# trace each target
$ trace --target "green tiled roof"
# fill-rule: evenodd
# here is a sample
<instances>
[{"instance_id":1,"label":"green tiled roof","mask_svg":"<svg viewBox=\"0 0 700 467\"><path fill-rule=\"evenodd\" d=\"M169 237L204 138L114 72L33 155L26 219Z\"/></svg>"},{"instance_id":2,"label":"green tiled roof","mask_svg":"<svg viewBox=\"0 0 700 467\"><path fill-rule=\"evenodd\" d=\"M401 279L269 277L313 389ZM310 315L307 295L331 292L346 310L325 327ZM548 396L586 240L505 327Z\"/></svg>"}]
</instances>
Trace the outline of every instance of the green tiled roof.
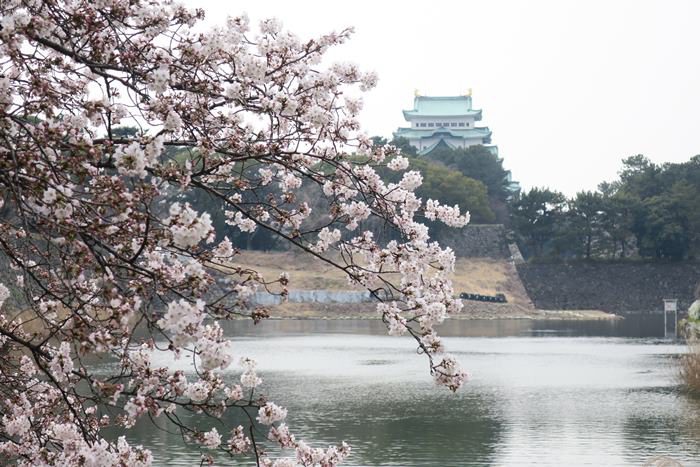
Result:
<instances>
[{"instance_id":1,"label":"green tiled roof","mask_svg":"<svg viewBox=\"0 0 700 467\"><path fill-rule=\"evenodd\" d=\"M473 116L477 120L481 120L481 110L476 110L472 109L472 101L470 96L448 96L442 97L416 96L414 100L414 110L404 110L403 113L406 118L414 116L437 117Z\"/></svg>"},{"instance_id":2,"label":"green tiled roof","mask_svg":"<svg viewBox=\"0 0 700 467\"><path fill-rule=\"evenodd\" d=\"M456 149L455 147L447 142L443 139L440 139L440 140L430 146L423 149L419 151L418 152L419 155L424 155L428 154L437 148L443 146L445 146L451 149Z\"/></svg>"}]
</instances>

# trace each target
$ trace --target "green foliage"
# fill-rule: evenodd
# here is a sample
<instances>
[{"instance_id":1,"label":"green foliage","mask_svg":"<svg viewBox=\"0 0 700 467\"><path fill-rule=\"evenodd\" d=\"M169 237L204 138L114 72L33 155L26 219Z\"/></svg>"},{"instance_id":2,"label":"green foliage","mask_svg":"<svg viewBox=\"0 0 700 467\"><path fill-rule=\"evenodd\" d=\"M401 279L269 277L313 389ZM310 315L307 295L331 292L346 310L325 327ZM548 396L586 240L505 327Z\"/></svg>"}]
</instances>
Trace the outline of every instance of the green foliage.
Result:
<instances>
[{"instance_id":1,"label":"green foliage","mask_svg":"<svg viewBox=\"0 0 700 467\"><path fill-rule=\"evenodd\" d=\"M620 192L602 190L602 210L598 232L599 237L593 239L601 246L597 249L601 257L613 259L626 257L635 243L632 230L636 213L640 208L637 200Z\"/></svg>"},{"instance_id":2,"label":"green foliage","mask_svg":"<svg viewBox=\"0 0 700 467\"><path fill-rule=\"evenodd\" d=\"M548 190L533 190L512 203L513 226L522 249L531 256L555 255L560 257L599 258L612 259L636 256L647 258L680 260L700 257L700 212L697 208L700 204L700 156L696 156L684 163L654 164L641 154L624 159L619 179L610 183L601 183L597 192L581 192L569 200L565 200L559 214L551 213L549 220L542 220L542 210L536 208L543 198L554 195Z\"/></svg>"},{"instance_id":3,"label":"green foliage","mask_svg":"<svg viewBox=\"0 0 700 467\"><path fill-rule=\"evenodd\" d=\"M139 128L131 126L121 126L112 128L111 132L113 138L132 138L142 132Z\"/></svg>"},{"instance_id":4,"label":"green foliage","mask_svg":"<svg viewBox=\"0 0 700 467\"><path fill-rule=\"evenodd\" d=\"M512 225L519 238L521 250L525 256L544 256L546 249L551 248L560 237L559 230L564 218L564 211L566 203L566 198L562 193L543 188L534 188L527 192L521 193L511 204L511 216Z\"/></svg>"},{"instance_id":5,"label":"green foliage","mask_svg":"<svg viewBox=\"0 0 700 467\"><path fill-rule=\"evenodd\" d=\"M444 166L421 157L409 157L409 170L418 170L423 175L423 183L416 191L416 195L424 200L431 199L440 201L442 204L459 205L462 212L469 211L473 223L492 223L495 218L494 214L489 205L486 187L483 183L465 176L459 172L449 169ZM378 172L383 179L392 183L398 183L402 176L403 172L395 172L381 167ZM431 231L437 228L437 224L431 226Z\"/></svg>"},{"instance_id":6,"label":"green foliage","mask_svg":"<svg viewBox=\"0 0 700 467\"><path fill-rule=\"evenodd\" d=\"M475 145L468 148L455 150L444 146L438 146L425 157L441 163L452 169L457 170L466 176L481 181L487 188L489 196L495 199L505 200L509 194L507 190L508 182L508 173L503 167L502 160L487 147L480 145Z\"/></svg>"},{"instance_id":7,"label":"green foliage","mask_svg":"<svg viewBox=\"0 0 700 467\"><path fill-rule=\"evenodd\" d=\"M640 255L644 257L679 259L696 256L700 253L700 239L699 235L700 219L697 208L700 203L700 157L696 156L686 163L657 165L640 155L625 159L620 178L621 182L618 192L633 200L635 207L632 231L637 240Z\"/></svg>"},{"instance_id":8,"label":"green foliage","mask_svg":"<svg viewBox=\"0 0 700 467\"><path fill-rule=\"evenodd\" d=\"M417 195L424 199L433 199L449 205L459 205L462 211L468 210L471 215L472 221L476 223L492 223L495 217L489 206L486 186L481 182L468 177L460 173L422 158L415 157L410 159L410 167L420 171L424 177L422 186L416 191Z\"/></svg>"},{"instance_id":9,"label":"green foliage","mask_svg":"<svg viewBox=\"0 0 700 467\"><path fill-rule=\"evenodd\" d=\"M388 144L388 142L386 138L379 136L374 136L369 139L371 140L373 145L376 146L383 146L387 144Z\"/></svg>"},{"instance_id":10,"label":"green foliage","mask_svg":"<svg viewBox=\"0 0 700 467\"><path fill-rule=\"evenodd\" d=\"M571 241L582 250L576 252L580 255L579 256L583 255L586 259L590 259L594 246L593 239L601 236L602 221L603 219L604 199L601 193L586 191L588 192L579 192L569 203L567 232Z\"/></svg>"},{"instance_id":11,"label":"green foliage","mask_svg":"<svg viewBox=\"0 0 700 467\"><path fill-rule=\"evenodd\" d=\"M400 137L392 139L391 144L399 148L404 155L413 156L417 156L417 149L409 143L408 139L404 137Z\"/></svg>"}]
</instances>

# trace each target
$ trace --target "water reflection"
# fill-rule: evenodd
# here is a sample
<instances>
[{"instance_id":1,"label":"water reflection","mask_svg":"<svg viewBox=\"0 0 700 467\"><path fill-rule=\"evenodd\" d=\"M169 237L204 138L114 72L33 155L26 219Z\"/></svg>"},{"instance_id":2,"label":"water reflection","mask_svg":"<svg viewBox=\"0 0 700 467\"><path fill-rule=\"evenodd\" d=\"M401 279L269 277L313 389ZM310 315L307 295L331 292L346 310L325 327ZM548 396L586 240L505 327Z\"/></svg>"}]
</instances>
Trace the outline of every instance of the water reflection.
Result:
<instances>
[{"instance_id":1,"label":"water reflection","mask_svg":"<svg viewBox=\"0 0 700 467\"><path fill-rule=\"evenodd\" d=\"M440 328L440 334L444 336L477 337L547 336L590 337L631 337L635 338L654 337L660 338L664 336L663 327L663 316L659 314L628 315L625 319L603 320L541 320L519 319L489 320L470 320L454 319L446 321ZM246 336L303 335L321 333L344 334L361 334L382 335L386 334L386 328L380 320L333 320L291 319L289 320L268 320L258 325L254 325L248 321L227 322L223 324L228 335L235 336Z\"/></svg>"},{"instance_id":2,"label":"water reflection","mask_svg":"<svg viewBox=\"0 0 700 467\"><path fill-rule=\"evenodd\" d=\"M654 338L655 323L561 323L518 320L473 322L455 321L443 330L449 347L473 374L466 388L455 395L433 386L423 358L415 354L409 339L386 337L378 321L270 321L259 326L245 325L229 329L238 353L257 357L271 399L290 408L289 424L301 437L322 445L345 439L355 448L349 465L359 466L594 465L641 465L651 457L665 455L691 466L700 458L700 403L677 392L671 360L685 349L680 345ZM142 424L133 439L153 448L161 465L190 465L199 463L199 450L185 446L177 435L160 432ZM179 361L162 361L176 368L187 364ZM226 419L224 425L236 425L238 420ZM225 376L232 381L238 376L232 372ZM636 329L638 336L625 338Z\"/></svg>"}]
</instances>

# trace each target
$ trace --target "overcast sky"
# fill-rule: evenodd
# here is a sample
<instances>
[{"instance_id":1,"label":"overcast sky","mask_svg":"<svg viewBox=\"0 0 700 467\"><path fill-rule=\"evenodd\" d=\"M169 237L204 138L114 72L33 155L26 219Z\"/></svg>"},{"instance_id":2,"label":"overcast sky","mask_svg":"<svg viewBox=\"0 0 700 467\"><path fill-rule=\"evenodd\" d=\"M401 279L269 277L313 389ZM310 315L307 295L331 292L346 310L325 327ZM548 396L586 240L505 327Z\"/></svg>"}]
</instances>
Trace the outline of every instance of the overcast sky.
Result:
<instances>
[{"instance_id":1,"label":"overcast sky","mask_svg":"<svg viewBox=\"0 0 700 467\"><path fill-rule=\"evenodd\" d=\"M641 153L657 162L683 162L700 151L700 1L617 1L531 1L507 0L453 1L291 1L287 0L197 1L185 2L205 9L209 22L222 22L225 16L247 12L253 22L270 16L281 19L286 28L305 38L350 26L357 28L353 39L330 54L335 61L352 61L379 74L379 86L366 95L362 121L367 134L387 136L404 123L401 111L412 107L415 88L425 95L461 95L472 87L474 108L483 108L483 124L490 127L506 167L524 187L546 186L572 194L579 190L594 189L600 181L615 179L622 158Z\"/></svg>"}]
</instances>

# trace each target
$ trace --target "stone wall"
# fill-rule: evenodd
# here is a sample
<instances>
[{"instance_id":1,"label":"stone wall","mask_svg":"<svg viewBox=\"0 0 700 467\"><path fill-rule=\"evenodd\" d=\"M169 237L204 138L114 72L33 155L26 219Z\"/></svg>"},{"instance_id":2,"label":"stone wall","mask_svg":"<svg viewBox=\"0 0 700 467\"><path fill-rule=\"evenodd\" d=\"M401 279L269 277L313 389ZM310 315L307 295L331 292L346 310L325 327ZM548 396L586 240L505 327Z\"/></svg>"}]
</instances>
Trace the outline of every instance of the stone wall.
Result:
<instances>
[{"instance_id":1,"label":"stone wall","mask_svg":"<svg viewBox=\"0 0 700 467\"><path fill-rule=\"evenodd\" d=\"M450 246L458 257L474 257L498 259L506 259L511 257L507 245L505 227L501 224L486 225L470 224L464 228L455 231L454 235L446 235L440 239L441 246Z\"/></svg>"},{"instance_id":2,"label":"stone wall","mask_svg":"<svg viewBox=\"0 0 700 467\"><path fill-rule=\"evenodd\" d=\"M518 264L517 268L520 278L536 308L548 310L594 309L612 312L630 312L659 311L663 309L663 298L679 298L679 310L686 310L692 301L695 287L700 280L700 262L668 263L646 263L626 262L614 263L560 262L558 263L534 263Z\"/></svg>"}]
</instances>

